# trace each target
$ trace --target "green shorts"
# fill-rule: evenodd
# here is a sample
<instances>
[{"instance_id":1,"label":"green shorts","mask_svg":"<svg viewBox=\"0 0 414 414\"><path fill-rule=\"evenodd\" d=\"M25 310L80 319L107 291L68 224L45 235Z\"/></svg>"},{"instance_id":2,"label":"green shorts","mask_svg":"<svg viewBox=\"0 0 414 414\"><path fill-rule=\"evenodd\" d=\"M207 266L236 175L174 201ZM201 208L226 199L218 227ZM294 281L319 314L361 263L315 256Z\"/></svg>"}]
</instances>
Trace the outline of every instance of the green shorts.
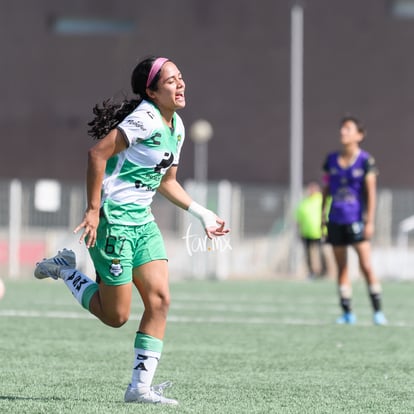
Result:
<instances>
[{"instance_id":1,"label":"green shorts","mask_svg":"<svg viewBox=\"0 0 414 414\"><path fill-rule=\"evenodd\" d=\"M97 232L97 238L96 245L90 248L89 252L95 267L98 279L102 280L107 285L121 285L131 282L133 269L146 263L156 260L167 260L167 256L163 239L157 224L153 221L139 226L128 226L116 224L109 224L104 216L101 216Z\"/></svg>"}]
</instances>

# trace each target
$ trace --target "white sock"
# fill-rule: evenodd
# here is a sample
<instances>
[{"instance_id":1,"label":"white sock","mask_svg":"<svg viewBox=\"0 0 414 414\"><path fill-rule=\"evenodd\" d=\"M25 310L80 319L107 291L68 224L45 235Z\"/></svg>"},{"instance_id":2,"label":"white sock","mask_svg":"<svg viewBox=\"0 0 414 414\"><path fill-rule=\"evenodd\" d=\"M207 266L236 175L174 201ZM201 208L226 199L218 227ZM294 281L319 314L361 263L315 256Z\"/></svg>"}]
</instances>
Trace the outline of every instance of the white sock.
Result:
<instances>
[{"instance_id":1,"label":"white sock","mask_svg":"<svg viewBox=\"0 0 414 414\"><path fill-rule=\"evenodd\" d=\"M64 282L71 292L75 298L84 308L89 309L89 305L90 297L97 289L98 291L98 286L96 282L92 280L88 277L75 269L65 269L60 272L60 274ZM91 286L95 286L89 292L89 297L86 302L82 300L86 289Z\"/></svg>"},{"instance_id":2,"label":"white sock","mask_svg":"<svg viewBox=\"0 0 414 414\"><path fill-rule=\"evenodd\" d=\"M145 393L149 391L151 386L160 357L161 353L138 348L134 348L135 356L131 383L131 387L140 389L141 393Z\"/></svg>"}]
</instances>

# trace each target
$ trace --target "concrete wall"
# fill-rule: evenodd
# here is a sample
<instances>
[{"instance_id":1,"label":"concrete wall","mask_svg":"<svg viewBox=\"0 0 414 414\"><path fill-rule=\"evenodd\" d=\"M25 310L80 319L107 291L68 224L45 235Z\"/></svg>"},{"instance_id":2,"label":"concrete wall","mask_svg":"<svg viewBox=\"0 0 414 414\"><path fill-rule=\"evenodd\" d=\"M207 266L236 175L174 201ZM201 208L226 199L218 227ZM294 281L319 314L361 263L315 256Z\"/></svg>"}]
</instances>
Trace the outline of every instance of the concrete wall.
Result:
<instances>
[{"instance_id":1,"label":"concrete wall","mask_svg":"<svg viewBox=\"0 0 414 414\"><path fill-rule=\"evenodd\" d=\"M181 113L188 127L198 117L206 118L213 124L215 133L210 145L209 179L228 179L232 181L286 184L289 179L289 116L290 0L208 0L160 0L156 2L139 2L135 0L115 0L84 1L46 0L33 2L0 0L0 69L0 124L2 135L2 149L0 153L0 178L54 177L67 180L84 180L87 148L93 143L86 133L93 105L108 97L129 91L129 76L137 60L149 54L166 55L178 64L187 83L187 108ZM321 164L326 152L338 147L338 120L346 111L356 114L366 121L369 133L364 147L376 156L381 173L379 185L406 188L414 187L409 167L414 152L413 127L414 87L413 20L396 20L388 12L388 0L305 0L305 70L304 85L305 123L304 172L305 180L319 177ZM66 17L111 19L132 22L134 30L123 34L65 36L53 32L53 21ZM180 175L183 179L193 176L193 145L189 139L184 148Z\"/></svg>"}]
</instances>

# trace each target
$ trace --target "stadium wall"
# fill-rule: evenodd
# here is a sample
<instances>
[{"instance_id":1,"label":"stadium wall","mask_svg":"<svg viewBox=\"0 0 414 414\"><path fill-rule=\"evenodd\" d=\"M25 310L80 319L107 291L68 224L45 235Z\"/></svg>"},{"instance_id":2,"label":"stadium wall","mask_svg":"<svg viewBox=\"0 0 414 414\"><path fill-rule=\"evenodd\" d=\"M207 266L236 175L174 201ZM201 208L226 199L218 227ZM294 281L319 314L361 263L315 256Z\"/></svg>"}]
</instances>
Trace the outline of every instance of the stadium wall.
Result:
<instances>
[{"instance_id":1,"label":"stadium wall","mask_svg":"<svg viewBox=\"0 0 414 414\"><path fill-rule=\"evenodd\" d=\"M181 112L187 127L200 117L209 120L215 129L209 148L209 178L213 181L225 179L233 182L287 186L289 181L289 120L290 0L253 2L248 0L160 0L156 2L138 2L134 0L67 1L61 0L34 2L0 0L0 48L2 52L0 87L0 121L3 137L0 159L0 178L55 178L68 181L83 180L86 167L86 151L92 144L86 133L93 105L111 96L120 97L129 91L129 76L138 59L149 54L165 55L177 62L187 83L187 108ZM324 154L337 146L338 119L346 112L357 114L367 123L369 133L364 146L375 155L381 172L380 183L387 188L412 190L414 183L408 170L414 150L412 109L414 105L414 56L411 52L414 35L414 20L396 18L390 11L393 0L304 0L304 180L318 179ZM183 151L180 175L184 180L193 177L193 143L188 139Z\"/></svg>"}]
</instances>

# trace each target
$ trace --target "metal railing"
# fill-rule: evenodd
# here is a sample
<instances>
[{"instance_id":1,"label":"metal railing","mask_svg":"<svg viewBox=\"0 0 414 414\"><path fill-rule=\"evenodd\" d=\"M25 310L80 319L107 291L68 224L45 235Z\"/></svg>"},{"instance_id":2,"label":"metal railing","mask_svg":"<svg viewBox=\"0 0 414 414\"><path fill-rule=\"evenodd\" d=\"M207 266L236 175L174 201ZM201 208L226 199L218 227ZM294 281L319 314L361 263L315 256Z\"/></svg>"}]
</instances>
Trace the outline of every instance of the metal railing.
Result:
<instances>
[{"instance_id":1,"label":"metal railing","mask_svg":"<svg viewBox=\"0 0 414 414\"><path fill-rule=\"evenodd\" d=\"M158 194L155 198L152 210L164 235L169 254L174 259L170 261L171 274L180 277L214 277L220 278L244 276L271 275L278 272L289 273L289 262L295 249L302 250L295 231L292 212L289 206L289 189L268 185L230 183L226 181L219 183L209 183L202 189L194 182L190 181L184 184L194 198L226 218L232 231L226 246L209 246L208 255L201 252L189 253L188 225L192 225L191 232L197 232L198 238L193 240L194 245L204 243L204 234L199 224L191 221L191 217ZM86 249L78 244L78 237L71 232L82 219L86 201L84 183L61 182L50 186L39 186L38 180L2 180L0 184L0 271L2 276L19 277L31 274L36 260L52 255L63 246L76 249L81 265L89 270L91 266ZM381 262L385 256L396 257L394 250L399 248L399 254L409 255L410 233L414 228L414 195L412 191L380 189L378 193L378 206L376 220L376 234L373 241L374 251L389 252L376 255ZM49 206L46 201L48 197L54 198ZM295 258L301 259L301 255L294 254ZM56 193L50 195L48 188Z\"/></svg>"}]
</instances>

